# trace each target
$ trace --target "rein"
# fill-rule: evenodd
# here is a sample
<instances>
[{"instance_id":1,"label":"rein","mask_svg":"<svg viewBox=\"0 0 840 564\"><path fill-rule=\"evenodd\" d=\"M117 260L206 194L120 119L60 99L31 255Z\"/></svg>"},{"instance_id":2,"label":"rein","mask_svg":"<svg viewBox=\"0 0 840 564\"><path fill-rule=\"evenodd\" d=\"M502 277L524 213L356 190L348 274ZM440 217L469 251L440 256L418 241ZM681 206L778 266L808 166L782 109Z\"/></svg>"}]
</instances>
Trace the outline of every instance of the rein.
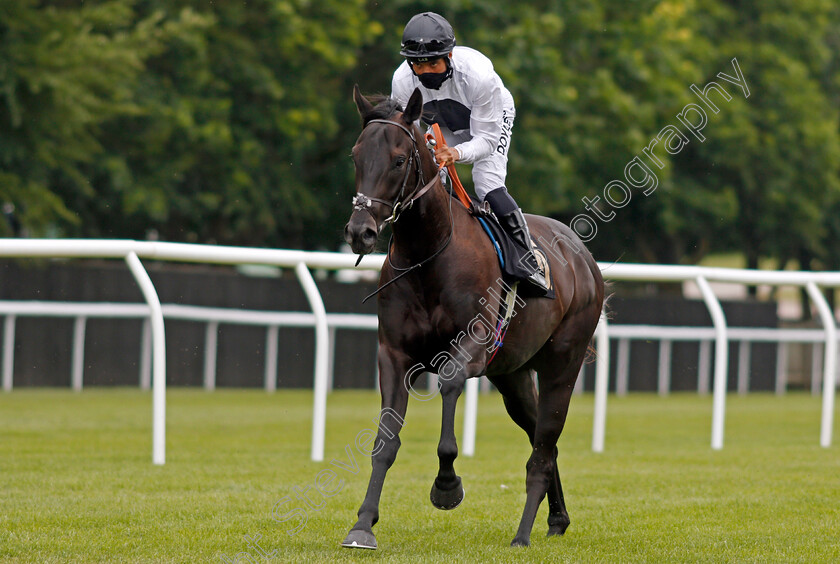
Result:
<instances>
[{"instance_id":1,"label":"rein","mask_svg":"<svg viewBox=\"0 0 840 564\"><path fill-rule=\"evenodd\" d=\"M396 126L405 132L412 141L413 147L399 193L392 203L382 199L371 197L358 192L353 199L354 210L367 212L376 220L370 208L374 202L389 206L392 210L392 215L383 221L380 230L388 223L395 223L402 212L412 207L415 201L427 193L440 179L438 173L427 183L421 187L425 180L422 169L421 159L416 138L413 132L402 124L390 120L380 119L371 119L365 127L371 123L380 123ZM406 268L401 268L394 265L391 259L391 251L393 240L393 233L389 242L386 258L390 267L400 273L378 288L362 300L363 303L397 280L428 263L442 253L451 241L454 233L454 218L450 200L449 210L450 222L450 232L448 238L441 247L430 256L418 263ZM417 181L414 191L405 204L403 196L412 167L413 162L415 165ZM360 255L357 266L363 256Z\"/></svg>"}]
</instances>

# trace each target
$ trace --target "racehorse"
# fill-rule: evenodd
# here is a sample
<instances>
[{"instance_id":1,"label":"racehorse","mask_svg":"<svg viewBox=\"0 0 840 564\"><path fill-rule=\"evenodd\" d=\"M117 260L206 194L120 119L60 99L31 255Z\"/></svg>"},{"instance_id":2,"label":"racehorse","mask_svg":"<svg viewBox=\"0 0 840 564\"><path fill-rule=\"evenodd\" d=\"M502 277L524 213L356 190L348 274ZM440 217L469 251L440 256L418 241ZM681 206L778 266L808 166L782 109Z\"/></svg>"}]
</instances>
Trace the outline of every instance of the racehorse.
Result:
<instances>
[{"instance_id":1,"label":"racehorse","mask_svg":"<svg viewBox=\"0 0 840 564\"><path fill-rule=\"evenodd\" d=\"M494 247L478 222L443 186L432 154L422 142L422 134L416 125L423 108L422 94L416 89L403 111L393 99L381 98L375 106L356 87L353 95L364 126L352 151L355 169L354 209L344 230L344 238L359 257L373 251L383 225L392 224L392 240L381 273L378 297L378 358L382 413L390 413L390 426L381 421L372 450L372 468L369 484L356 521L341 546L374 549L378 546L371 527L378 521L380 500L385 475L394 462L400 445L399 435L414 381L424 371L439 374L439 390L442 400L442 425L438 448L439 470L430 494L432 505L443 510L459 506L465 492L453 466L458 453L454 428L456 404L467 379L486 375L502 395L509 416L526 432L533 448L526 466L526 503L512 546L528 546L537 510L546 494L549 502L548 535L562 535L570 524L557 468L557 441L563 429L575 383L600 316L604 300L604 283L598 266L575 233L564 224L545 217L527 216L532 236L545 243L555 297L518 298L502 347L492 350L494 328L487 318L500 315L503 305L497 298L502 274ZM530 371L537 372L538 390Z\"/></svg>"}]
</instances>

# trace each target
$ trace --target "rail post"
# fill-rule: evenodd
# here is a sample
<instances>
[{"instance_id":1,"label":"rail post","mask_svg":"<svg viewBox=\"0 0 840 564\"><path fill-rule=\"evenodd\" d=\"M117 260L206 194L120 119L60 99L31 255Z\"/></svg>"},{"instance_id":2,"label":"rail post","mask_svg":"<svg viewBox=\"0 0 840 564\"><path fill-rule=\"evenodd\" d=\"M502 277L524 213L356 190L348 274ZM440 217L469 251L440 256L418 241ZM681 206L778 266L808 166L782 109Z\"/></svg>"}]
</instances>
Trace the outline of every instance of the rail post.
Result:
<instances>
[{"instance_id":1,"label":"rail post","mask_svg":"<svg viewBox=\"0 0 840 564\"><path fill-rule=\"evenodd\" d=\"M837 352L837 329L833 314L823 294L814 281L809 281L806 286L809 296L814 302L816 306L826 333L825 349L823 367L823 396L820 441L821 446L825 448L830 447L832 440L832 430L834 405Z\"/></svg>"},{"instance_id":2,"label":"rail post","mask_svg":"<svg viewBox=\"0 0 840 564\"><path fill-rule=\"evenodd\" d=\"M608 324L606 317L602 312L599 324L596 330L596 348L597 352L595 390L595 395L592 450L600 454L604 449L609 370L610 354Z\"/></svg>"},{"instance_id":3,"label":"rail post","mask_svg":"<svg viewBox=\"0 0 840 564\"><path fill-rule=\"evenodd\" d=\"M153 360L152 364L153 410L153 462L156 466L165 464L165 431L166 409L166 367L165 344L165 330L161 304L154 286L149 276L135 252L131 251L125 256L125 260L138 284L145 299L151 310L150 314Z\"/></svg>"},{"instance_id":4,"label":"rail post","mask_svg":"<svg viewBox=\"0 0 840 564\"><path fill-rule=\"evenodd\" d=\"M696 281L711 316L715 332L715 357L714 370L712 432L711 447L716 450L723 449L725 410L727 386L728 348L728 340L726 320L721 305L704 276L697 276Z\"/></svg>"},{"instance_id":5,"label":"rail post","mask_svg":"<svg viewBox=\"0 0 840 564\"><path fill-rule=\"evenodd\" d=\"M323 461L324 453L326 409L326 399L328 388L329 340L329 331L325 307L316 284L305 262L299 262L295 268L296 274L302 286L316 319L315 330L315 360L313 421L311 460L318 462Z\"/></svg>"}]
</instances>

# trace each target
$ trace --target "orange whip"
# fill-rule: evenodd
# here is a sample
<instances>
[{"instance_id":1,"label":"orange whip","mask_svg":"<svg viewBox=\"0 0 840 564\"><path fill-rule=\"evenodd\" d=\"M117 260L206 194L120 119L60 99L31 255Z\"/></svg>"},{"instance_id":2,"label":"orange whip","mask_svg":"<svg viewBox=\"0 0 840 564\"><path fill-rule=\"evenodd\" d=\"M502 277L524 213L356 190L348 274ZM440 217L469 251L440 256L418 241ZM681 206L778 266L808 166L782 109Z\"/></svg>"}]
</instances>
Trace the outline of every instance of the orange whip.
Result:
<instances>
[{"instance_id":1,"label":"orange whip","mask_svg":"<svg viewBox=\"0 0 840 564\"><path fill-rule=\"evenodd\" d=\"M451 180L456 195L463 205L468 209L470 208L470 198L459 179L454 164L447 167L448 173ZM434 139L435 147L445 147L446 144L439 125L436 122L432 127L433 134L426 133L426 137L427 142ZM439 168L444 168L442 163Z\"/></svg>"}]
</instances>

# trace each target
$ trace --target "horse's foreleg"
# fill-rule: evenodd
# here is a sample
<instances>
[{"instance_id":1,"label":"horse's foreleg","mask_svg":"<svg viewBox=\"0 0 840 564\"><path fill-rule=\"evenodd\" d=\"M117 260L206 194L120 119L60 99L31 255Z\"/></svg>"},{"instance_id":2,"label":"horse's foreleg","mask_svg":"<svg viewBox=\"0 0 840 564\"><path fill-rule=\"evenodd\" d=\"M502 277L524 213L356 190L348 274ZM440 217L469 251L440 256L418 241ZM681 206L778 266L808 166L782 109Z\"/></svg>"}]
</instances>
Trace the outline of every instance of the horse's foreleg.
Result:
<instances>
[{"instance_id":1,"label":"horse's foreleg","mask_svg":"<svg viewBox=\"0 0 840 564\"><path fill-rule=\"evenodd\" d=\"M379 427L371 461L372 469L366 495L357 514L358 520L342 543L343 547L374 549L378 547L371 527L379 520L379 504L386 474L395 461L400 445L399 433L403 425L409 393L408 389L421 371L417 370L412 373L410 361L405 355L396 352L383 345L380 349L379 363L382 404Z\"/></svg>"},{"instance_id":2,"label":"horse's foreleg","mask_svg":"<svg viewBox=\"0 0 840 564\"><path fill-rule=\"evenodd\" d=\"M440 390L442 401L441 435L438 447L439 471L430 493L430 499L435 508L447 510L456 508L464 498L464 490L460 478L455 473L454 462L458 454L458 450L455 432L455 414L458 400L463 390L467 378L478 375L485 367L486 352L482 339L489 336L478 332L479 339L465 339L453 341L453 350L449 357L450 361L442 366L438 365Z\"/></svg>"},{"instance_id":3,"label":"horse's foreleg","mask_svg":"<svg viewBox=\"0 0 840 564\"><path fill-rule=\"evenodd\" d=\"M462 370L456 376L448 380L441 380L440 390L442 398L442 411L441 434L437 452L439 459L439 471L430 493L430 500L436 508L446 510L453 509L459 505L463 499L464 493L460 478L455 473L454 464L458 451L454 428L455 413L458 399L463 389L465 380Z\"/></svg>"}]
</instances>

